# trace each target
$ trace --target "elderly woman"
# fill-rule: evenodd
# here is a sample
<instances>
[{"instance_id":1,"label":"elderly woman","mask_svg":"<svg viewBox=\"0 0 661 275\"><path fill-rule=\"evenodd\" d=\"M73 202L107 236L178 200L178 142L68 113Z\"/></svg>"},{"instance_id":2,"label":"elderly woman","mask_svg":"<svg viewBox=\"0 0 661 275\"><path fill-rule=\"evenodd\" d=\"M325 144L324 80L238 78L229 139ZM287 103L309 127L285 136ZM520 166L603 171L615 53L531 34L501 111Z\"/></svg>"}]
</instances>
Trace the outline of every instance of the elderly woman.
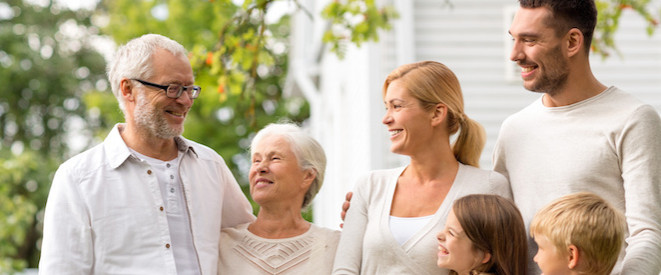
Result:
<instances>
[{"instance_id":1,"label":"elderly woman","mask_svg":"<svg viewBox=\"0 0 661 275\"><path fill-rule=\"evenodd\" d=\"M322 186L326 160L324 152L319 143L302 131L299 127L292 124L271 124L258 132L251 143L251 155L252 163L249 174L250 193L254 201L261 206L256 221L232 228L224 229L221 234L218 274L330 274L337 245L340 236L338 231L319 227L304 220L300 211L308 205Z\"/></svg>"},{"instance_id":2,"label":"elderly woman","mask_svg":"<svg viewBox=\"0 0 661 275\"><path fill-rule=\"evenodd\" d=\"M385 80L382 93L386 111L382 122L390 133L391 152L410 157L410 163L406 166L393 169L373 171L359 180L355 187L351 207L347 213L335 263L334 274L448 274L449 270L436 266L437 245L435 235L442 230L454 200L465 195L479 193L500 195L511 199L511 192L507 179L503 176L494 172L477 168L480 155L485 143L484 133L480 124L470 118L464 113L463 98L459 82L454 73L442 63L425 61L401 66L393 71ZM456 141L451 144L451 136L458 133Z\"/></svg>"}]
</instances>

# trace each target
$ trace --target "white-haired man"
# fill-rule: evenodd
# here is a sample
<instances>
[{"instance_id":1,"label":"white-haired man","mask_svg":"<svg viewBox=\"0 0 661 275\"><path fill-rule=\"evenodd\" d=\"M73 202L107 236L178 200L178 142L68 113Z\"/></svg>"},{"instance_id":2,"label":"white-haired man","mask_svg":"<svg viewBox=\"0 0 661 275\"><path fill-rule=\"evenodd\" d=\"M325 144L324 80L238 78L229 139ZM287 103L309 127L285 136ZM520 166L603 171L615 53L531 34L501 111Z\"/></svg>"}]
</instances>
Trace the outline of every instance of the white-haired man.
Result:
<instances>
[{"instance_id":1,"label":"white-haired man","mask_svg":"<svg viewBox=\"0 0 661 275\"><path fill-rule=\"evenodd\" d=\"M41 274L217 274L218 244L221 227L233 226L255 220L249 204L222 158L212 149L181 137L185 117L202 89L194 84L194 76L184 46L162 35L148 34L132 40L118 49L114 59L108 66L108 75L113 92L125 117L125 123L117 124L102 143L72 158L61 165L54 177L45 211L44 234L39 270Z\"/></svg>"}]
</instances>

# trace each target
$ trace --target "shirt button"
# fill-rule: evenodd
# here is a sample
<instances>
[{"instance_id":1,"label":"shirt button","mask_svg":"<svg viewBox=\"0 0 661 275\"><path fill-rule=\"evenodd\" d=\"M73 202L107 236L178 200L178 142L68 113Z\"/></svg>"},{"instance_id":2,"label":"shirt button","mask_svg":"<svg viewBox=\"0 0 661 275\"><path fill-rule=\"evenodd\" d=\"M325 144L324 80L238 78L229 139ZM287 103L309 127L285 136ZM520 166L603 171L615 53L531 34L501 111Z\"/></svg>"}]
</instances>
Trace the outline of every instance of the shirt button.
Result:
<instances>
[{"instance_id":1,"label":"shirt button","mask_svg":"<svg viewBox=\"0 0 661 275\"><path fill-rule=\"evenodd\" d=\"M164 207L162 206L160 206L159 210L162 211L164 211Z\"/></svg>"},{"instance_id":2,"label":"shirt button","mask_svg":"<svg viewBox=\"0 0 661 275\"><path fill-rule=\"evenodd\" d=\"M170 244L169 243L164 246L168 249L170 248Z\"/></svg>"},{"instance_id":3,"label":"shirt button","mask_svg":"<svg viewBox=\"0 0 661 275\"><path fill-rule=\"evenodd\" d=\"M166 165L167 168L170 168L171 166L168 162Z\"/></svg>"},{"instance_id":4,"label":"shirt button","mask_svg":"<svg viewBox=\"0 0 661 275\"><path fill-rule=\"evenodd\" d=\"M150 175L152 174L152 171L151 170L147 170L147 174Z\"/></svg>"},{"instance_id":5,"label":"shirt button","mask_svg":"<svg viewBox=\"0 0 661 275\"><path fill-rule=\"evenodd\" d=\"M175 191L174 187L173 189L172 187L170 190L171 193L174 193Z\"/></svg>"},{"instance_id":6,"label":"shirt button","mask_svg":"<svg viewBox=\"0 0 661 275\"><path fill-rule=\"evenodd\" d=\"M174 175L170 175L170 178L173 179L174 179Z\"/></svg>"}]
</instances>

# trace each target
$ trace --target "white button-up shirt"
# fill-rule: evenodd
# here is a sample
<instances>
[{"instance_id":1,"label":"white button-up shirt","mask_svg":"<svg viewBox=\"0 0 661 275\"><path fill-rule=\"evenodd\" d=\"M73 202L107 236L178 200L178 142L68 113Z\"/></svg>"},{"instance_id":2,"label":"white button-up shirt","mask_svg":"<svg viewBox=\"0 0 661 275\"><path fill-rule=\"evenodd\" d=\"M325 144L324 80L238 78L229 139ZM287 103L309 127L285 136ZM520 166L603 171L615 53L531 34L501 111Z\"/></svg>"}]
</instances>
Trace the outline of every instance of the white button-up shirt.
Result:
<instances>
[{"instance_id":1,"label":"white button-up shirt","mask_svg":"<svg viewBox=\"0 0 661 275\"><path fill-rule=\"evenodd\" d=\"M39 274L176 274L175 262L164 204L157 179L150 165L132 155L120 135L121 124L117 124L112 130L104 142L72 158L61 165L55 175L45 210L44 233ZM218 248L221 228L233 226L254 220L250 206L224 161L214 150L178 136L176 142L179 150L184 153L179 170L189 213L194 246L199 258L201 274L217 274Z\"/></svg>"}]
</instances>

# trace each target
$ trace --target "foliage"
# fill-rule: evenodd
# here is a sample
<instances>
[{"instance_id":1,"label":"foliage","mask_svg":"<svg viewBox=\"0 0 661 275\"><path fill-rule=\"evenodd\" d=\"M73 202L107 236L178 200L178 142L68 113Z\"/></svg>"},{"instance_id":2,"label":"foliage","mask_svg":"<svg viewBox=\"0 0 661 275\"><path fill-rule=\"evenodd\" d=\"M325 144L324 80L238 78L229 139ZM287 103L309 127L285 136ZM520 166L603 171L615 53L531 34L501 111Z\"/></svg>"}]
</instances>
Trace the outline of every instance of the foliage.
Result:
<instances>
[{"instance_id":1,"label":"foliage","mask_svg":"<svg viewBox=\"0 0 661 275\"><path fill-rule=\"evenodd\" d=\"M38 260L38 253L36 244L41 235L43 208L48 192L52 172L57 167L59 160L43 157L41 152L28 150L17 156L12 154L8 149L0 150L0 199L0 226L0 270L0 274L22 269L28 266L33 266Z\"/></svg>"},{"instance_id":2,"label":"foliage","mask_svg":"<svg viewBox=\"0 0 661 275\"><path fill-rule=\"evenodd\" d=\"M332 26L324 32L323 41L331 45L331 51L343 57L347 43L350 41L358 46L365 42L372 41L378 41L378 33L379 29L389 30L391 20L398 18L398 14L392 6L388 6L378 7L374 4L374 0L346 0L344 1L332 1L326 6L322 12L322 16L330 22Z\"/></svg>"},{"instance_id":3,"label":"foliage","mask_svg":"<svg viewBox=\"0 0 661 275\"><path fill-rule=\"evenodd\" d=\"M104 58L89 45L96 30L89 21L89 12L67 10L48 1L30 4L20 0L0 1L0 93L0 275L27 267L36 267L39 258L38 244L41 237L41 223L40 216L44 208L52 174L62 160L72 153L72 146L81 149L88 146L87 140L77 138L77 129L84 129L87 115L86 108L79 99L94 88L105 89Z\"/></svg>"},{"instance_id":4,"label":"foliage","mask_svg":"<svg viewBox=\"0 0 661 275\"><path fill-rule=\"evenodd\" d=\"M44 7L23 4L21 0L12 0L5 3L12 9L12 15L0 21L0 92L0 126L1 146L14 147L18 151L25 146L41 152L59 156L69 153L65 140L69 135L61 129L71 126L73 117L84 118L86 107L80 103L80 98L86 91L94 88L97 83L105 81L103 69L105 63L101 55L89 46L84 33L95 30L84 27L91 24L85 13L61 9L51 4Z\"/></svg>"},{"instance_id":5,"label":"foliage","mask_svg":"<svg viewBox=\"0 0 661 275\"><path fill-rule=\"evenodd\" d=\"M647 34L651 36L659 25L658 16L655 16L650 10L651 0L597 0L596 3L598 11L598 21L592 43L592 50L604 58L610 55L612 51L618 52L614 40L614 36L619 26L619 20L624 10L631 9L643 18L647 23L646 30Z\"/></svg>"}]
</instances>

